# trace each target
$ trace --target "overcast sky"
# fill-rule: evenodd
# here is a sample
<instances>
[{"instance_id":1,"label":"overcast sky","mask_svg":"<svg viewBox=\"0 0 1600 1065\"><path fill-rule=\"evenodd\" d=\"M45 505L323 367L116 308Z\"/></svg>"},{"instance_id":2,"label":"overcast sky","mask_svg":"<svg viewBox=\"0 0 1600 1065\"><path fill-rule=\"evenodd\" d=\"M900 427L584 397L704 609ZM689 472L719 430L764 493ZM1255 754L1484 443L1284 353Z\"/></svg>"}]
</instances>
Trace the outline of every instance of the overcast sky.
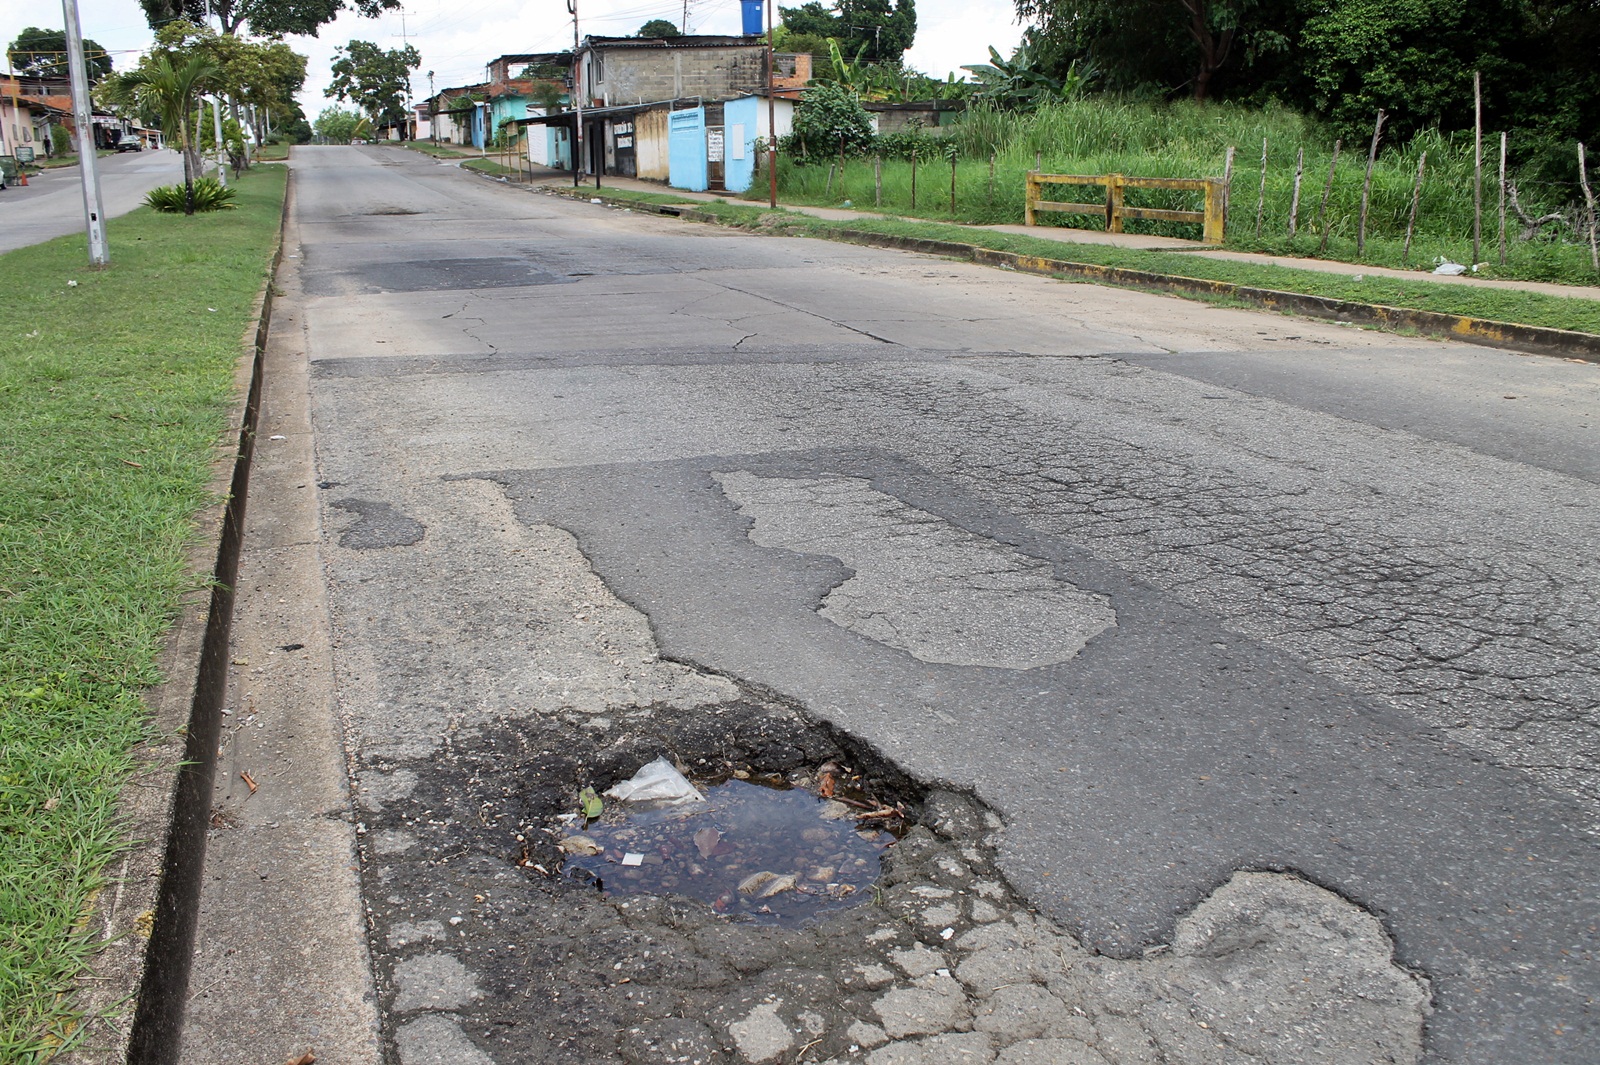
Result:
<instances>
[{"instance_id":1,"label":"overcast sky","mask_svg":"<svg viewBox=\"0 0 1600 1065\"><path fill-rule=\"evenodd\" d=\"M419 99L427 95L429 70L438 89L482 81L484 65L501 54L560 50L571 45L573 28L563 0L409 0L403 17L397 12L371 21L346 12L317 37L288 38L290 45L310 59L302 105L311 119L330 102L324 97L335 47L354 39L373 41L381 47L398 47L408 41L420 51L423 61L412 88ZM940 78L966 64L986 61L989 44L1007 55L1021 37L1011 0L918 0L916 44L906 57L911 67ZM83 33L112 52L117 70L132 66L152 38L137 0L78 0ZM649 19L662 18L682 24L684 0L579 0L580 31L586 35L629 36ZM51 0L37 6L8 0L0 6L0 43L10 43L24 26L62 26L61 8ZM689 32L713 34L740 33L739 0L699 0L689 4Z\"/></svg>"}]
</instances>

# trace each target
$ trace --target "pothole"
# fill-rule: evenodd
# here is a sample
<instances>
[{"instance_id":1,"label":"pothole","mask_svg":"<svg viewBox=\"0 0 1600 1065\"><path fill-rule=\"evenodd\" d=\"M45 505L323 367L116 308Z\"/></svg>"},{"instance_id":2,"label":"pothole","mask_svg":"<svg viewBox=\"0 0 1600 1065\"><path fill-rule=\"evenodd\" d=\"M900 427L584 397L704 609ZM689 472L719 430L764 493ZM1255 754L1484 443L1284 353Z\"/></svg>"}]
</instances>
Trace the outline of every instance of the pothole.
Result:
<instances>
[{"instance_id":1,"label":"pothole","mask_svg":"<svg viewBox=\"0 0 1600 1065\"><path fill-rule=\"evenodd\" d=\"M597 819L577 813L559 817L564 876L591 884L605 895L677 895L697 899L721 916L767 924L796 925L873 900L885 853L908 828L906 804L876 793L861 774L832 759L817 768L770 774L741 768L692 782L704 799L677 803L606 801Z\"/></svg>"}]
</instances>

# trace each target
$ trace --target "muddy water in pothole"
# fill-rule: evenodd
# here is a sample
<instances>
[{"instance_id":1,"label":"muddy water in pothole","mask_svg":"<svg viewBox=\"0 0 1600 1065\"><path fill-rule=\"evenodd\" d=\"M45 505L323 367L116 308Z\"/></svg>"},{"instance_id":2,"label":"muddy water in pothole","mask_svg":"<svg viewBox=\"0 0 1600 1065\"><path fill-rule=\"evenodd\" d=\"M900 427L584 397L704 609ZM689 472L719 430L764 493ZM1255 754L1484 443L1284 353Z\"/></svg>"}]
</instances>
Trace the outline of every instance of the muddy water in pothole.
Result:
<instances>
[{"instance_id":1,"label":"muddy water in pothole","mask_svg":"<svg viewBox=\"0 0 1600 1065\"><path fill-rule=\"evenodd\" d=\"M663 810L613 809L565 841L567 875L590 879L606 894L677 894L704 900L715 912L765 923L799 924L821 914L870 901L884 851L894 842L894 835L871 820L857 821L860 811L798 788L774 788L734 779L703 789L707 802ZM591 840L600 853L570 853L589 847L578 836Z\"/></svg>"}]
</instances>

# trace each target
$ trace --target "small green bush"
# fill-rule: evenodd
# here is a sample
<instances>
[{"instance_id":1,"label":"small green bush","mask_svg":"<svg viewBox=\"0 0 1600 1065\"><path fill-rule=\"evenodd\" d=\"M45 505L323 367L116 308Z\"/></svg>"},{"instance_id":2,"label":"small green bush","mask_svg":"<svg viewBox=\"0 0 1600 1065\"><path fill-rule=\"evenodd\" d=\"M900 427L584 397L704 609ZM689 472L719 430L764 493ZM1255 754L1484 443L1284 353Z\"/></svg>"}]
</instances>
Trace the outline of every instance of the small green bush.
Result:
<instances>
[{"instance_id":1,"label":"small green bush","mask_svg":"<svg viewBox=\"0 0 1600 1065\"><path fill-rule=\"evenodd\" d=\"M193 182L193 209L196 213L235 208L236 188L223 186L214 178L205 177ZM160 186L150 191L145 200L146 205L159 212L170 213L184 213L186 209L186 187L182 184Z\"/></svg>"}]
</instances>

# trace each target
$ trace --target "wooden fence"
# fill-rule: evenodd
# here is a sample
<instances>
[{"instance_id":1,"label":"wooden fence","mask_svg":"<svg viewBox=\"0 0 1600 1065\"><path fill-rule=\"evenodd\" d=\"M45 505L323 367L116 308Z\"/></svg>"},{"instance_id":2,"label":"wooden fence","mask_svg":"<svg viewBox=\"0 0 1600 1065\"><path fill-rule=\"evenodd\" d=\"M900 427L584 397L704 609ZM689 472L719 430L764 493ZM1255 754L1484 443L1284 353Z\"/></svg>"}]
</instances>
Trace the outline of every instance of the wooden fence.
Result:
<instances>
[{"instance_id":1,"label":"wooden fence","mask_svg":"<svg viewBox=\"0 0 1600 1065\"><path fill-rule=\"evenodd\" d=\"M1025 218L1027 226L1037 225L1036 216L1040 212L1096 215L1104 218L1107 232L1124 232L1123 223L1128 220L1153 220L1201 224L1203 228L1203 239L1211 244L1224 241L1225 217L1225 186L1221 178L1141 178L1115 174L1097 176L1045 174L1034 171L1027 175ZM1129 189L1160 189L1204 192L1204 211L1188 211L1127 206L1124 193ZM1050 185L1099 186L1105 189L1104 201L1096 204L1063 202L1044 198L1045 187Z\"/></svg>"}]
</instances>

